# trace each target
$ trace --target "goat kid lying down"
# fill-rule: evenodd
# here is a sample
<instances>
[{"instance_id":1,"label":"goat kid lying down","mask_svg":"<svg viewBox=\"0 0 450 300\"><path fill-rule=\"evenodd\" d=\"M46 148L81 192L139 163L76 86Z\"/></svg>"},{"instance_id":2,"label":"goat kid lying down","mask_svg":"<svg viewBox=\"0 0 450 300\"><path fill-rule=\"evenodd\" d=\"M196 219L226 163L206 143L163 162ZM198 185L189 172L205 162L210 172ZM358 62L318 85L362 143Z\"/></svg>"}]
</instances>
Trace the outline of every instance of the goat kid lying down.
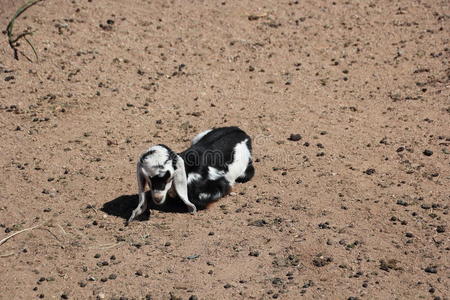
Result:
<instances>
[{"instance_id":1,"label":"goat kid lying down","mask_svg":"<svg viewBox=\"0 0 450 300\"><path fill-rule=\"evenodd\" d=\"M158 205L163 205L168 195L173 198L176 193L183 202L188 206L189 212L194 213L199 209L204 209L209 204L228 194L234 184L248 182L254 175L251 153L251 138L243 131L237 127L224 127L205 131L197 135L192 141L192 146L178 155L165 145L160 144L150 148L140 156L137 165L137 176L139 196L139 205L134 209L128 222L132 221L147 209L147 201L145 193L145 186L149 185L153 202Z\"/></svg>"}]
</instances>

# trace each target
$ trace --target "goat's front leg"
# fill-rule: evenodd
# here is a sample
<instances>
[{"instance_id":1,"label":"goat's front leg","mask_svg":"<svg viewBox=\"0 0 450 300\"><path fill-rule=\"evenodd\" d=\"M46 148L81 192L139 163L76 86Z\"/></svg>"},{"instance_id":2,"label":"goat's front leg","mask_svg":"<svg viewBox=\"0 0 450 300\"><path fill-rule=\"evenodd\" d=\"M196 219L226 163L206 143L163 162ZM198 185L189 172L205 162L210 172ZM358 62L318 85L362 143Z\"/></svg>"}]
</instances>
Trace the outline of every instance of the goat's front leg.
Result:
<instances>
[{"instance_id":1,"label":"goat's front leg","mask_svg":"<svg viewBox=\"0 0 450 300\"><path fill-rule=\"evenodd\" d=\"M142 171L140 164L138 162L137 171L138 191L139 197L139 201L138 205L133 211L129 219L128 218L128 223L129 223L134 220L137 216L141 215L147 208L147 202L145 194L145 186L147 182L145 176Z\"/></svg>"}]
</instances>

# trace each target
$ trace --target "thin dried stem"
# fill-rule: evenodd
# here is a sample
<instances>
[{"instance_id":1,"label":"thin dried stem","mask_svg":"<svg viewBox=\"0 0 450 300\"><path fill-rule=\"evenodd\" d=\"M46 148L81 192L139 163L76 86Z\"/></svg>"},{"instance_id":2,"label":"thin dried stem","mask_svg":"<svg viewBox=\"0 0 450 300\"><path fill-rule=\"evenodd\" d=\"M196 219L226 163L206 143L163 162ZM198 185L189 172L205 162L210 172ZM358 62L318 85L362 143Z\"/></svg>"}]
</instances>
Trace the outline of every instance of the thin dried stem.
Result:
<instances>
[{"instance_id":1,"label":"thin dried stem","mask_svg":"<svg viewBox=\"0 0 450 300\"><path fill-rule=\"evenodd\" d=\"M13 237L17 235L26 231L32 230L42 225L43 224L40 224L36 225L32 227L24 229L14 233L7 237L1 240L0 241L0 245L1 245Z\"/></svg>"},{"instance_id":2,"label":"thin dried stem","mask_svg":"<svg viewBox=\"0 0 450 300\"><path fill-rule=\"evenodd\" d=\"M0 258L8 257L13 255L16 253L13 252L9 252L11 253L1 254L0 253Z\"/></svg>"},{"instance_id":3,"label":"thin dried stem","mask_svg":"<svg viewBox=\"0 0 450 300\"><path fill-rule=\"evenodd\" d=\"M11 20L8 24L6 29L8 38L9 45L13 49L14 53L14 57L17 61L18 59L18 54L19 52L23 55L29 60L31 61L23 52L18 50L17 45L18 47L17 42L21 39L23 38L29 44L33 51L36 57L37 60L39 58L35 49L26 37L33 34L33 32L25 32L21 33L15 37L14 38L13 32L13 28L15 20L23 13L29 8L39 2L44 1L42 0L30 0L16 11L15 15L13 16Z\"/></svg>"}]
</instances>

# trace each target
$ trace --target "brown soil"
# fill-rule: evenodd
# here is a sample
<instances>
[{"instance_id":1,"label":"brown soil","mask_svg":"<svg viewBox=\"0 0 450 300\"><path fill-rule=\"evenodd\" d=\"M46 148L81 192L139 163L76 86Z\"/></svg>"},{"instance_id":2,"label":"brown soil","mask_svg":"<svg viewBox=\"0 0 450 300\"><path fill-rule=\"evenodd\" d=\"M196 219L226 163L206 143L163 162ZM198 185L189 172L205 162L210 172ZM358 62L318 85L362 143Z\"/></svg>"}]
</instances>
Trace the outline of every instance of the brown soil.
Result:
<instances>
[{"instance_id":1,"label":"brown soil","mask_svg":"<svg viewBox=\"0 0 450 300\"><path fill-rule=\"evenodd\" d=\"M312 1L165 1L47 0L35 5L16 21L15 32L36 31L29 39L38 53L40 61L31 63L22 56L15 61L4 34L0 41L0 239L37 224L41 227L18 234L0 245L0 299L197 299L313 299L449 299L450 279L449 199L450 195L450 4L447 0ZM157 209L125 228L124 222L136 204L135 162L139 154L153 144L165 143L177 151L183 150L197 133L210 127L236 124L253 136L256 176L251 182L236 186L233 193L208 209L191 216L180 202ZM3 30L22 1L0 0L0 25ZM35 61L32 50L23 40L18 48ZM289 140L291 133L303 136L297 141Z\"/></svg>"}]
</instances>

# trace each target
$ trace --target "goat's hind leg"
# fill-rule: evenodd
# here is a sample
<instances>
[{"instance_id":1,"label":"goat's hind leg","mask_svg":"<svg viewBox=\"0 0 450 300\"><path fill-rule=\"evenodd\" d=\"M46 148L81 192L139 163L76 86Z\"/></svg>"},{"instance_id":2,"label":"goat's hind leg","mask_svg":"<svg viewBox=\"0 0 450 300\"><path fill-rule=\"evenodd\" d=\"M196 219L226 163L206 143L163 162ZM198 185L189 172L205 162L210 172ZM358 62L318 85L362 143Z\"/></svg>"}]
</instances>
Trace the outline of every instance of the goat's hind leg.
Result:
<instances>
[{"instance_id":1,"label":"goat's hind leg","mask_svg":"<svg viewBox=\"0 0 450 300\"><path fill-rule=\"evenodd\" d=\"M224 178L220 178L216 180L207 180L200 185L196 187L195 191L192 193L194 194L192 198L196 206L202 209L206 208L226 195L231 191L231 186L228 181Z\"/></svg>"},{"instance_id":2,"label":"goat's hind leg","mask_svg":"<svg viewBox=\"0 0 450 300\"><path fill-rule=\"evenodd\" d=\"M235 180L236 182L240 183L244 183L250 181L253 177L255 173L255 170L251 160L246 168L246 169L242 175Z\"/></svg>"}]
</instances>

